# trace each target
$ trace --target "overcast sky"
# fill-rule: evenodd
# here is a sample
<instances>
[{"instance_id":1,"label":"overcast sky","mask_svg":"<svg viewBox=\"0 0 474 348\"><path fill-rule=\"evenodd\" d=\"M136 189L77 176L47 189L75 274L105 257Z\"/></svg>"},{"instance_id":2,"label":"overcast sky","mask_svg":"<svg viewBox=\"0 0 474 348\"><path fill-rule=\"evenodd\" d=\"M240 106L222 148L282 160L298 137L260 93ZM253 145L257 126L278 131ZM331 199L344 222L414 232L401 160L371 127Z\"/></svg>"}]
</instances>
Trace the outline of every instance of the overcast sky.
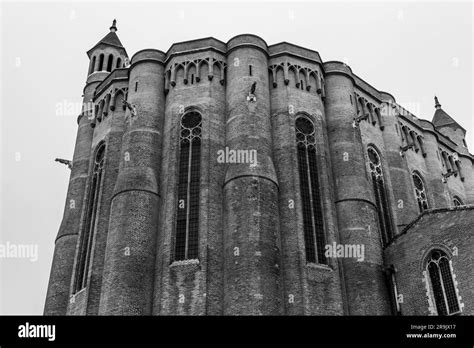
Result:
<instances>
[{"instance_id":1,"label":"overcast sky","mask_svg":"<svg viewBox=\"0 0 474 348\"><path fill-rule=\"evenodd\" d=\"M172 43L211 36L226 42L236 34L251 33L261 36L269 45L286 41L318 51L324 61L333 60L345 61L357 75L378 89L391 93L399 102L421 118L431 120L434 112L434 94L438 95L442 107L467 130L467 144L474 153L473 100L473 7L471 2L346 2L342 3L306 2L302 3L282 2L209 3L196 1L189 3L143 2L128 1L99 3L85 2L47 2L1 3L1 12L1 116L0 120L1 138L0 246L8 243L38 245L38 257L36 261L29 259L0 258L0 314L42 314L51 264L55 239L62 217L70 170L54 161L56 157L72 159L77 127L76 121L79 110L69 110L80 103L88 67L86 52L107 34L113 19L117 18L118 34L130 57L143 48L155 48L166 52Z\"/></svg>"}]
</instances>

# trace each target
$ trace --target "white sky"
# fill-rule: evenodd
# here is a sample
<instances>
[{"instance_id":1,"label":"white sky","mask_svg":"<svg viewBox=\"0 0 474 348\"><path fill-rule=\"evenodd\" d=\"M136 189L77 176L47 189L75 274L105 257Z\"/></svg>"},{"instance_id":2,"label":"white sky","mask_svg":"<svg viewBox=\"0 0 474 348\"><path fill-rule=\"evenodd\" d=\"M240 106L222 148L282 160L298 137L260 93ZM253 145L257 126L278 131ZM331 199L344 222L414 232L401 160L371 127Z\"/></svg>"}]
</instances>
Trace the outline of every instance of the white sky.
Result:
<instances>
[{"instance_id":1,"label":"white sky","mask_svg":"<svg viewBox=\"0 0 474 348\"><path fill-rule=\"evenodd\" d=\"M88 66L86 51L108 33L112 20L117 18L118 34L130 57L142 48L155 48L165 51L175 42L212 36L225 42L237 34L252 33L261 36L269 45L285 41L318 51L324 61L339 60L347 62L356 74L378 89L391 93L399 102L421 118L431 120L434 112L434 94L438 95L442 107L468 131L467 140L470 150L474 153L473 90L473 6L471 2L360 2L328 3L320 2L208 3L196 1L190 3L142 2L127 1L98 3L86 2L3 2L0 6L1 49L0 186L0 243L38 244L38 260L0 258L0 314L42 314L52 258L55 239L62 217L69 176L68 168L53 161L57 157L71 159L75 143L77 111L61 113L61 106L80 103Z\"/></svg>"}]
</instances>

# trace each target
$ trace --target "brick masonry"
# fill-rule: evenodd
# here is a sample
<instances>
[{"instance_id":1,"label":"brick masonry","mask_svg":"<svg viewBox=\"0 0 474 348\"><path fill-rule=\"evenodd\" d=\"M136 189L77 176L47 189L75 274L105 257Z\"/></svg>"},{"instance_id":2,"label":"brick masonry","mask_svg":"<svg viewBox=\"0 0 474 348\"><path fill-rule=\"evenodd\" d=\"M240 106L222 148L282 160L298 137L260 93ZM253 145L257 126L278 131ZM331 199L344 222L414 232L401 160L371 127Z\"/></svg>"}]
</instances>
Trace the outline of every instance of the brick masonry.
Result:
<instances>
[{"instance_id":1,"label":"brick masonry","mask_svg":"<svg viewBox=\"0 0 474 348\"><path fill-rule=\"evenodd\" d=\"M474 214L472 207L452 208L455 195L465 204L474 204L474 184L473 157L462 143L465 131L452 125L438 127L403 110L389 93L377 90L352 72L348 65L338 62L323 62L318 52L287 43L270 45L255 35L239 35L224 43L212 37L174 44L166 53L152 49L140 50L129 61L124 47L104 39L87 53L93 63L84 90L84 110L78 120L78 132L63 220L58 233L44 313L50 315L390 315L392 303L384 276L387 266L395 266L398 291L403 294L402 314L430 314L423 280L424 258L433 247L445 249L451 257L464 314L474 314L474 289L471 269L473 244L472 225ZM329 258L326 265L306 263L300 183L296 153L295 120L303 115L314 123L323 221L326 243L364 245L366 255L362 261L351 258ZM200 112L202 120L199 214L198 260L173 261L175 241L180 123L181 116L190 111ZM74 294L78 250L84 229L93 158L97 145L103 142L106 146L105 162L87 272L87 287ZM368 167L367 146L376 148L381 159L394 239L385 249L382 245L376 203ZM217 152L226 148L257 150L258 165L218 163ZM430 210L420 216L412 176L415 170L423 177ZM460 161L462 173L442 181L442 176L448 169L440 156L442 150ZM421 137L424 145L399 153L408 142L402 138L402 125ZM98 68L100 54L114 57L111 73ZM122 103L123 98L135 108L136 118ZM255 100L246 98L256 81ZM365 111L370 111L368 118L353 122ZM459 252L456 256L451 252L455 246Z\"/></svg>"}]
</instances>

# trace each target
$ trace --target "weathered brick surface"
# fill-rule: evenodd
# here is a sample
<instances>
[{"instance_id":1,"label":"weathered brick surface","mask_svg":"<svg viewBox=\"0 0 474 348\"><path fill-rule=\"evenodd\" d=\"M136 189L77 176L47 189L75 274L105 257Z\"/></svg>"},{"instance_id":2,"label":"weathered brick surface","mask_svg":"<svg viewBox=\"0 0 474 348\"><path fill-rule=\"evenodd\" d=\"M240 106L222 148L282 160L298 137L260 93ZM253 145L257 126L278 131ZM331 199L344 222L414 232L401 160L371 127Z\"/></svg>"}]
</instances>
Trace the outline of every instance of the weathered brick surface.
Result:
<instances>
[{"instance_id":1,"label":"weathered brick surface","mask_svg":"<svg viewBox=\"0 0 474 348\"><path fill-rule=\"evenodd\" d=\"M385 251L387 265L393 264L396 270L396 277L398 292L403 295L402 314L407 315L429 315L428 297L426 293L426 286L423 273L426 269L427 256L432 249L442 249L451 259L460 301L464 306L462 314L469 315L474 315L474 274L472 270L474 259L474 235L471 230L474 223L474 207L444 208L425 213L404 233L397 238Z\"/></svg>"},{"instance_id":2,"label":"weathered brick surface","mask_svg":"<svg viewBox=\"0 0 474 348\"><path fill-rule=\"evenodd\" d=\"M111 72L97 71L89 75L84 92L84 103L93 100L97 105L94 116L86 111L80 119L64 215L57 238L44 314L97 315L143 314L164 315L236 315L243 314L298 315L389 314L391 306L384 275L387 266L395 265L399 291L404 295L403 314L429 314L425 286L422 282L423 255L437 245L450 252L456 245L460 254L452 257L464 314L473 314L472 259L472 209L443 210L419 216L412 176L415 169L424 179L430 208L451 208L454 195L466 203L474 203L474 174L472 157L462 143L463 132L451 127L436 129L431 122L398 111L394 97L371 86L353 73L347 65L339 62L323 62L317 52L287 43L268 46L259 36L239 34L226 43L210 38L174 44L166 53L151 49L139 51L132 58L131 65ZM303 114L315 123L317 162L326 242L361 245L365 248L364 261L353 258L329 258L327 265L306 263L294 120ZM198 260L174 263L180 123L181 116L187 111L198 111L202 118L199 214ZM94 151L102 140L106 145L105 165L86 286L70 300L79 244L86 213L85 194L90 186ZM381 241L376 204L367 163L367 146L375 147L380 154L395 239L384 251ZM258 165L218 163L218 151L227 147L237 150L257 150ZM400 156L402 141L400 125L406 125L423 138L425 151L410 149ZM463 175L451 176L442 184L441 177L447 170L439 156L439 149L451 154L458 153ZM353 119L359 115L357 97L376 108L392 110L379 119L374 116L353 126ZM91 57L102 53L126 60L126 51L122 48L101 43L89 52ZM130 122L130 112L122 107L122 98L136 106L137 116ZM255 101L247 100L251 84L255 82Z\"/></svg>"}]
</instances>

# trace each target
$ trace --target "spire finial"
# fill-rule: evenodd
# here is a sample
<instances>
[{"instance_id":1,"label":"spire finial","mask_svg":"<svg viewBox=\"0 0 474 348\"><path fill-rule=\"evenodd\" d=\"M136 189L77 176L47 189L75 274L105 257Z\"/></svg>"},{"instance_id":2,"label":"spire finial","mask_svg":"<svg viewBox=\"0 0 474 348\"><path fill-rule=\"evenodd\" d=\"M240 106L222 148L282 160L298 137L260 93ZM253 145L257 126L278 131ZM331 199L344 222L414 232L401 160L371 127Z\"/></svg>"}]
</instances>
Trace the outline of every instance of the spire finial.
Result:
<instances>
[{"instance_id":1,"label":"spire finial","mask_svg":"<svg viewBox=\"0 0 474 348\"><path fill-rule=\"evenodd\" d=\"M441 108L441 104L440 104L438 99L437 96L434 97L435 101L435 107L436 109L440 109Z\"/></svg>"},{"instance_id":2,"label":"spire finial","mask_svg":"<svg viewBox=\"0 0 474 348\"><path fill-rule=\"evenodd\" d=\"M117 23L116 19L114 19L111 28L110 26L110 31L112 32L116 32L118 30L116 26L116 21Z\"/></svg>"}]
</instances>

